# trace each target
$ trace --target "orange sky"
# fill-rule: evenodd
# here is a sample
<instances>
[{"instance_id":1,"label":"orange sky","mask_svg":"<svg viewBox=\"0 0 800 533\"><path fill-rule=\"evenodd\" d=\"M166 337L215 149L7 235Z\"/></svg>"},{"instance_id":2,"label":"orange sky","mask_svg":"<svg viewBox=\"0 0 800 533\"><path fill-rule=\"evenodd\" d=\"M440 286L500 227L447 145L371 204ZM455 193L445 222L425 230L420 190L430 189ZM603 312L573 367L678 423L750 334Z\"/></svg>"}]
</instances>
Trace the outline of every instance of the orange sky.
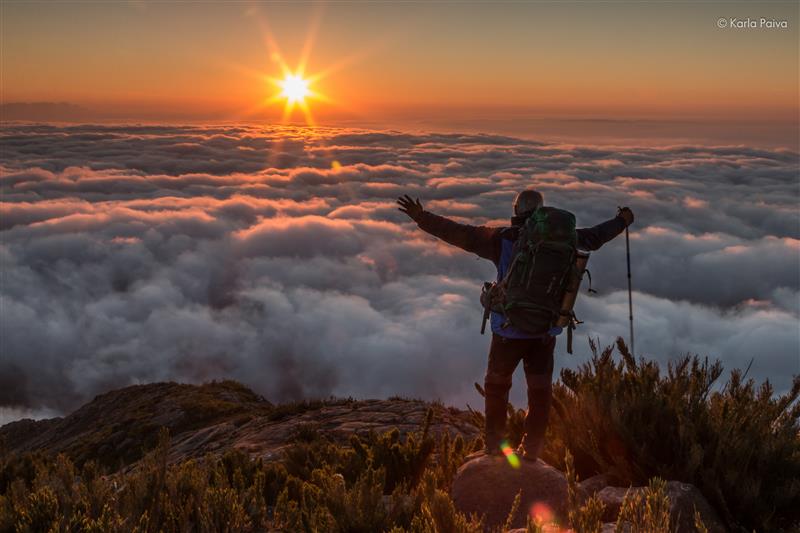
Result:
<instances>
[{"instance_id":1,"label":"orange sky","mask_svg":"<svg viewBox=\"0 0 800 533\"><path fill-rule=\"evenodd\" d=\"M331 71L312 88L328 96L333 104L311 103L315 119L435 116L444 120L501 113L552 116L726 118L778 120L798 116L798 2L765 3L646 3L598 2L476 4L454 3L352 3L310 4L231 2L225 4L128 2L102 3L68 3L2 1L2 101L8 102L67 101L116 116L246 118L277 90L262 77L279 75L278 63L271 58L270 38L278 44L286 62L294 68L311 36L307 72ZM718 18L786 19L789 29L719 29ZM257 116L279 117L282 105L277 102Z\"/></svg>"}]
</instances>

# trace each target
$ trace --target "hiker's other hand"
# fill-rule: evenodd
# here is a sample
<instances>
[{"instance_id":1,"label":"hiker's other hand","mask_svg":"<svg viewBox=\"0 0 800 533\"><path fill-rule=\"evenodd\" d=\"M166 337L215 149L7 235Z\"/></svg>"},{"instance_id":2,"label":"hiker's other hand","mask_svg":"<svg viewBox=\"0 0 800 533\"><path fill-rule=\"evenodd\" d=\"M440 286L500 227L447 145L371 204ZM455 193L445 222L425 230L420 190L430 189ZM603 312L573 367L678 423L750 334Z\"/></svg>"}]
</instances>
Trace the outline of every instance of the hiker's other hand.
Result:
<instances>
[{"instance_id":1,"label":"hiker's other hand","mask_svg":"<svg viewBox=\"0 0 800 533\"><path fill-rule=\"evenodd\" d=\"M617 216L621 217L625 222L626 227L631 225L634 220L634 215L631 209L627 207L621 207L618 212Z\"/></svg>"},{"instance_id":2,"label":"hiker's other hand","mask_svg":"<svg viewBox=\"0 0 800 533\"><path fill-rule=\"evenodd\" d=\"M415 200L406 194L398 198L397 204L400 205L399 210L407 215L412 219L416 221L423 212L423 207L418 198Z\"/></svg>"}]
</instances>

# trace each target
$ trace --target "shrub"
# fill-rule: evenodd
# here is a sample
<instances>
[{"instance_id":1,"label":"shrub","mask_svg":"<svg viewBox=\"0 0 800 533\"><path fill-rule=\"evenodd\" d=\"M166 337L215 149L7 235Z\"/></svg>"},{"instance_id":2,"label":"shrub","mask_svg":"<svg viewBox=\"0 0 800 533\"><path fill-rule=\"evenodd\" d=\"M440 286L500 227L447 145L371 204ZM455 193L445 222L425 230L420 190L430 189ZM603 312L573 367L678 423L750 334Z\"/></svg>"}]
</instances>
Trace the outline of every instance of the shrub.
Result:
<instances>
[{"instance_id":1,"label":"shrub","mask_svg":"<svg viewBox=\"0 0 800 533\"><path fill-rule=\"evenodd\" d=\"M564 467L564 452L569 448L575 455L575 468L582 477L609 472L619 485L643 485L653 476L695 484L731 527L737 529L767 531L787 530L800 524L800 406L800 377L795 377L792 390L777 396L768 381L757 387L752 379L746 381L740 370L733 370L725 386L714 386L722 374L721 363L687 356L670 363L663 375L657 363L632 357L622 339L615 344L622 360L618 362L613 359L613 346L600 351L591 343L592 359L577 370L564 369L554 391L554 411L548 432L550 438L543 457L552 464Z\"/></svg>"},{"instance_id":2,"label":"shrub","mask_svg":"<svg viewBox=\"0 0 800 533\"><path fill-rule=\"evenodd\" d=\"M618 517L616 531L629 531L629 533L671 533L675 529L671 527L670 510L670 502L666 492L666 482L658 478L653 478L646 489L642 491L628 491L623 500ZM623 526L626 522L628 527Z\"/></svg>"},{"instance_id":3,"label":"shrub","mask_svg":"<svg viewBox=\"0 0 800 533\"><path fill-rule=\"evenodd\" d=\"M602 517L606 507L596 494L582 504L578 484L578 478L574 468L572 454L566 450L565 459L566 468L565 473L568 484L568 520L575 533L601 533L602 527Z\"/></svg>"}]
</instances>

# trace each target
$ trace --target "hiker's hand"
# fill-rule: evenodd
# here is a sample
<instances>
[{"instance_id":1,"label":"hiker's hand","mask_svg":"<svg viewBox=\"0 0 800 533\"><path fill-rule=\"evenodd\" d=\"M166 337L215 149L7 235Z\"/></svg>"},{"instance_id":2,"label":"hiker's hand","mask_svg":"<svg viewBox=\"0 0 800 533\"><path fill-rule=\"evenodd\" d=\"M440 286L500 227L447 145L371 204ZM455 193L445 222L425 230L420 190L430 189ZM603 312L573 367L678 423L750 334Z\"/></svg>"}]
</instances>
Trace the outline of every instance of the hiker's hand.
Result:
<instances>
[{"instance_id":1,"label":"hiker's hand","mask_svg":"<svg viewBox=\"0 0 800 533\"><path fill-rule=\"evenodd\" d=\"M631 225L634 220L634 215L631 209L627 207L620 207L617 216L622 218L624 220L626 227Z\"/></svg>"},{"instance_id":2,"label":"hiker's hand","mask_svg":"<svg viewBox=\"0 0 800 533\"><path fill-rule=\"evenodd\" d=\"M414 200L409 195L405 195L398 198L397 204L400 205L399 210L407 215L412 219L416 221L422 213L423 209L422 205L418 199Z\"/></svg>"}]
</instances>

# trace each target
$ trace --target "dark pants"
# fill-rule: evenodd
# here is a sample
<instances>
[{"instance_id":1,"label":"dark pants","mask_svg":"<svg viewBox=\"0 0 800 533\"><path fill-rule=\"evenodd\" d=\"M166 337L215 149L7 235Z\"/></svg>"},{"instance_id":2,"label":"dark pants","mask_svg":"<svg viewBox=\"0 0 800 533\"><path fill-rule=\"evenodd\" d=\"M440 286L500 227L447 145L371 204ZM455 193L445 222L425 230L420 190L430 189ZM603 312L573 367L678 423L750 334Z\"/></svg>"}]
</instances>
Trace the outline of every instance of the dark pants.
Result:
<instances>
[{"instance_id":1,"label":"dark pants","mask_svg":"<svg viewBox=\"0 0 800 533\"><path fill-rule=\"evenodd\" d=\"M521 359L523 362L527 386L528 410L525 421L525 436L522 443L525 449L534 455L538 455L544 440L545 431L548 423L552 391L553 355L556 340L554 336L541 339L509 339L493 333L484 385L485 393L486 445L490 450L497 450L504 436L508 398L508 394L512 384L512 375Z\"/></svg>"}]
</instances>

